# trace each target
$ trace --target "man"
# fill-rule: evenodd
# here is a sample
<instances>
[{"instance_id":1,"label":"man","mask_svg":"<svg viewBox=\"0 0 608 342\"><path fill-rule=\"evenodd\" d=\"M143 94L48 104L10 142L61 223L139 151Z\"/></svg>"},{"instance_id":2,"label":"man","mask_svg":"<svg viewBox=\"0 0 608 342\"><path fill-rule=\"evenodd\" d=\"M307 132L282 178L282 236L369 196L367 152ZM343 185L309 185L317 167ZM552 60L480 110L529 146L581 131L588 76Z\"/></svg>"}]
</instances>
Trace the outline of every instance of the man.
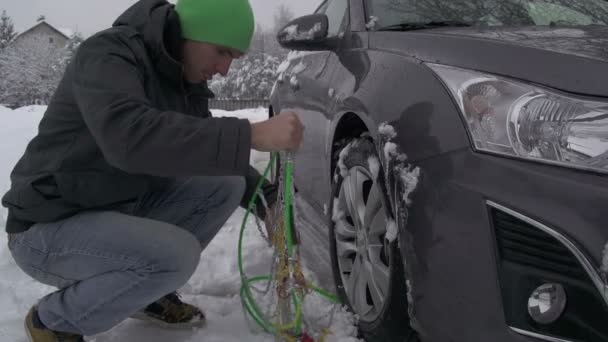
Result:
<instances>
[{"instance_id":1,"label":"man","mask_svg":"<svg viewBox=\"0 0 608 342\"><path fill-rule=\"evenodd\" d=\"M239 204L244 205L250 197L260 176L249 164L250 148L265 151L297 149L302 139L303 128L295 113L283 113L269 120L255 124L234 118L210 118L207 99L214 96L205 84L216 74L226 75L233 59L242 56L249 48L254 26L252 10L247 0L179 0L175 6L163 0L140 0L119 17L111 28L98 33L83 42L68 68L39 126L39 131L11 174L12 186L1 202L10 209L7 224L10 250L17 264L32 277L59 290L43 298L29 312L25 321L27 335L34 342L83 341L82 335L92 335L108 330L129 317L146 319L168 327L201 326L205 317L198 308L182 302L174 291L186 283L198 265L200 254ZM276 189L266 182L263 191L271 204L276 197Z\"/></svg>"}]
</instances>

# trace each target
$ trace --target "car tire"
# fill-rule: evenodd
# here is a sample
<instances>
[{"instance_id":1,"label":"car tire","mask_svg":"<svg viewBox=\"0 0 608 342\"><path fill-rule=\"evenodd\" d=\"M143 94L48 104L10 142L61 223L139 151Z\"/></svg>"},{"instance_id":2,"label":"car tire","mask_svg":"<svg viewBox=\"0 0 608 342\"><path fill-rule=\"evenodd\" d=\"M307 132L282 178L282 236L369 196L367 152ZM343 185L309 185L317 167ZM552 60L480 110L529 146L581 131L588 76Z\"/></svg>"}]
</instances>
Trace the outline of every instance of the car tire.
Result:
<instances>
[{"instance_id":1,"label":"car tire","mask_svg":"<svg viewBox=\"0 0 608 342\"><path fill-rule=\"evenodd\" d=\"M378 160L374 144L368 138L359 138L351 141L338 151L338 155L348 148L348 152L337 164L332 181L332 193L329 213L330 241L330 250L332 267L337 294L342 302L354 313L358 316L358 324L360 335L367 341L419 341L409 323L407 294L404 267L398 247L397 240L379 242L375 233L366 234L367 238L361 237L361 232L365 231L360 223L358 228L347 207L343 208L342 204L349 190L345 188L360 181L353 178L366 172L370 179L362 182L361 199L371 206L370 202L376 202L379 196L382 206L378 211L383 211L387 218L391 217L383 179L382 167L376 168L378 171L375 177L369 162L370 158ZM370 269L375 262L381 261L375 265L384 269L381 277L384 282L387 272L389 278L383 283L386 290L382 305L374 305L373 315L362 315L362 306L366 308L370 303L381 302L373 299L370 289L372 286L378 288L383 286L369 283L365 285L365 295L360 292L359 300L364 302L360 304L350 299L347 288L351 287L351 292L361 291L361 285L351 285L358 282L351 278L357 258L361 258L360 267ZM362 252L353 257L351 273L347 270L350 257L345 256L353 247L349 242L352 237L346 235L352 234L351 228L357 231L354 244L358 250L363 246ZM378 250L378 242L383 244L382 250L379 254L385 256L377 258L369 250ZM349 229L342 229L344 222L353 224ZM372 192L378 186L378 191L372 200ZM336 218L343 212L343 219ZM373 182L369 191L369 181ZM385 273L384 266L389 269Z\"/></svg>"}]
</instances>

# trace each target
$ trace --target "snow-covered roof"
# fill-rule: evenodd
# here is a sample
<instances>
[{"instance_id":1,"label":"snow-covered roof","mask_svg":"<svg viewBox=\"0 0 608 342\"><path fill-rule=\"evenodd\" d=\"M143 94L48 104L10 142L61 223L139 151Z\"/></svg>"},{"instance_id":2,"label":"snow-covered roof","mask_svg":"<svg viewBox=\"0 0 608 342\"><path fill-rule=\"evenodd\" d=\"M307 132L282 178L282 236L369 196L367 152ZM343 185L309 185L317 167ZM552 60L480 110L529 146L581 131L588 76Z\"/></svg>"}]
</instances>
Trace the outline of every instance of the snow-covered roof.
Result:
<instances>
[{"instance_id":1,"label":"snow-covered roof","mask_svg":"<svg viewBox=\"0 0 608 342\"><path fill-rule=\"evenodd\" d=\"M58 28L58 32L59 31L65 35L67 37L72 37L74 35L74 31L72 29L66 28Z\"/></svg>"},{"instance_id":2,"label":"snow-covered roof","mask_svg":"<svg viewBox=\"0 0 608 342\"><path fill-rule=\"evenodd\" d=\"M66 34L68 30L71 32L71 30L68 29L62 29L67 31L66 32L62 32L61 30L56 28L44 20L37 22L34 26L33 26L28 29L17 35L14 39L15 40L19 39L19 37L23 36L29 32L40 26L44 25L48 27L59 34L67 39L70 39L70 35Z\"/></svg>"}]
</instances>

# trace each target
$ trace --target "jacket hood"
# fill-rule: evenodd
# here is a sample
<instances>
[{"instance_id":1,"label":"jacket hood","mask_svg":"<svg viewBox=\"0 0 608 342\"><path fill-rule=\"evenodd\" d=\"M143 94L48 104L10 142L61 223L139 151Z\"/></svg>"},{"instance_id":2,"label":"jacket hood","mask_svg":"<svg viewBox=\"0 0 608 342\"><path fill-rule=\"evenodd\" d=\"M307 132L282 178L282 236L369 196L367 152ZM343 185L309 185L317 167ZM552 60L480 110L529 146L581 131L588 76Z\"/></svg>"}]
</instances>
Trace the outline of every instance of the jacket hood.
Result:
<instances>
[{"instance_id":1,"label":"jacket hood","mask_svg":"<svg viewBox=\"0 0 608 342\"><path fill-rule=\"evenodd\" d=\"M114 22L113 27L126 26L136 31L141 35L147 47L150 51L160 72L165 76L175 82L183 85L183 80L181 60L181 30L178 16L174 9L174 5L164 0L140 0L129 8Z\"/></svg>"}]
</instances>

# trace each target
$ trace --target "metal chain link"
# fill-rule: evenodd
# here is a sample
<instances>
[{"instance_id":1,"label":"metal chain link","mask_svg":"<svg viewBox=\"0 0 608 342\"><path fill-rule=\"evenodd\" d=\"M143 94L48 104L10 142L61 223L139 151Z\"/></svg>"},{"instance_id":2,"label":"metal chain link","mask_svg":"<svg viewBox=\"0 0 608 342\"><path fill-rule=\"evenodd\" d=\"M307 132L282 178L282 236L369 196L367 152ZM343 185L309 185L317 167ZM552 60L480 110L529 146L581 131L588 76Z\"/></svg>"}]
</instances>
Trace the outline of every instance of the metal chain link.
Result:
<instances>
[{"instance_id":1,"label":"metal chain link","mask_svg":"<svg viewBox=\"0 0 608 342\"><path fill-rule=\"evenodd\" d=\"M265 232L258 214L257 204L253 206L256 227L260 234L268 244L274 250L271 265L270 274L271 278L263 289L252 287L255 292L265 297L271 292L264 314L279 320L281 301L287 300L290 305L289 299L292 294L299 294L304 300L312 291L302 271L299 260L300 254L299 248L295 246L293 257L288 256L287 244L285 242L285 222L279 221L281 223L278 227L275 218L268 220L275 226L267 228ZM280 152L277 176L278 184L278 193L274 209L283 214L286 202L285 193L288 190L292 200L292 218L293 222L297 216L295 201L295 189L293 181L290 189L286 189L284 179L284 171L288 161L293 163L294 159L292 152ZM332 309L312 321L320 325L328 316L330 327L333 321L337 305L333 305ZM270 213L268 203L263 193L260 190L257 194L267 211L267 215L275 213ZM311 328L315 327L309 319L303 315L302 320L304 326ZM276 333L278 338L294 338L281 331ZM276 291L277 297L275 312L271 313ZM299 235L295 229L296 239L300 241ZM280 237L282 241L275 241ZM289 274L283 274L285 270ZM270 291L275 287L275 291ZM269 233L272 232L272 238Z\"/></svg>"}]
</instances>

